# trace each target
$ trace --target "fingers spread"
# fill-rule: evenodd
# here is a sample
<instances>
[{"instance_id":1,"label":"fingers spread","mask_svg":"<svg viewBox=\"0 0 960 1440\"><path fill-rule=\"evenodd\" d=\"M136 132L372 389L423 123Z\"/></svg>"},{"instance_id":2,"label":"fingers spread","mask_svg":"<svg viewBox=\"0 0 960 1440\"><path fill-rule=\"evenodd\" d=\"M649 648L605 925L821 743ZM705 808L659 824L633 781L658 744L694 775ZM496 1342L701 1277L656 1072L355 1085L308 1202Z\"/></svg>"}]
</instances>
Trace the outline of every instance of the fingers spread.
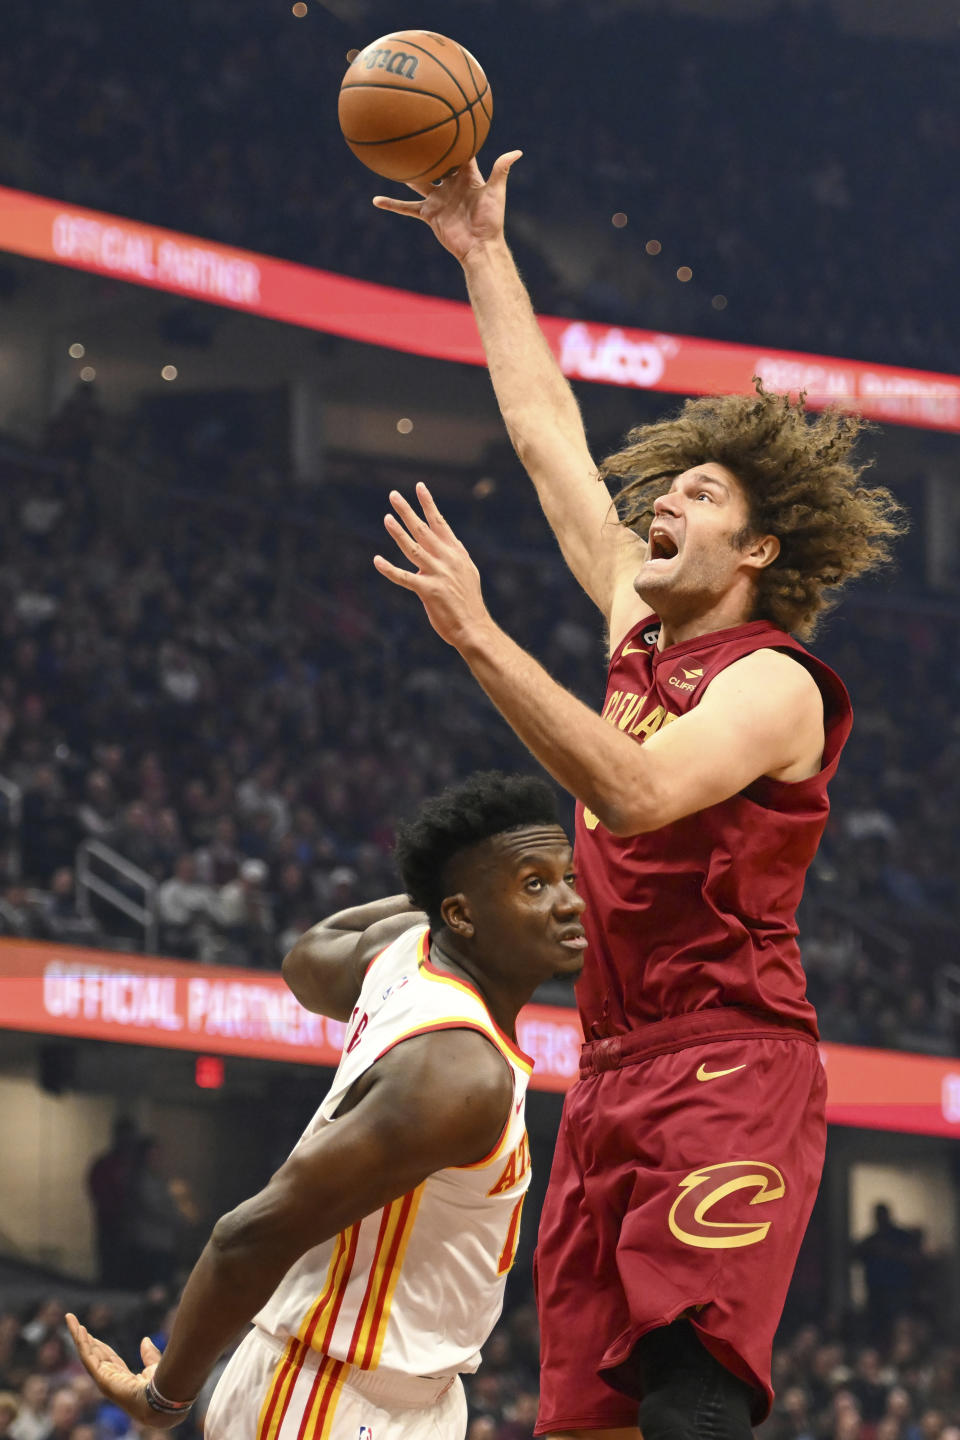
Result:
<instances>
[{"instance_id":1,"label":"fingers spread","mask_svg":"<svg viewBox=\"0 0 960 1440\"><path fill-rule=\"evenodd\" d=\"M390 535L406 558L418 566L421 547L408 533L393 516L387 515L384 519L384 525Z\"/></svg>"},{"instance_id":2,"label":"fingers spread","mask_svg":"<svg viewBox=\"0 0 960 1440\"><path fill-rule=\"evenodd\" d=\"M406 571L394 565L378 554L374 556L373 563L378 572L393 583L408 590L416 590L417 586L418 575L412 572Z\"/></svg>"},{"instance_id":3,"label":"fingers spread","mask_svg":"<svg viewBox=\"0 0 960 1440\"><path fill-rule=\"evenodd\" d=\"M422 218L421 213L422 201L402 201L383 196L374 196L372 202L375 208L402 215L410 216L414 218Z\"/></svg>"},{"instance_id":4,"label":"fingers spread","mask_svg":"<svg viewBox=\"0 0 960 1440\"><path fill-rule=\"evenodd\" d=\"M402 494L397 491L391 491L389 496L390 502L407 528L416 539L422 541L428 541L430 534L430 529L426 522L413 508Z\"/></svg>"},{"instance_id":5,"label":"fingers spread","mask_svg":"<svg viewBox=\"0 0 960 1440\"><path fill-rule=\"evenodd\" d=\"M420 503L429 528L435 530L444 527L449 531L449 526L440 512L428 488L424 482L418 482L416 488L417 496Z\"/></svg>"},{"instance_id":6,"label":"fingers spread","mask_svg":"<svg viewBox=\"0 0 960 1440\"><path fill-rule=\"evenodd\" d=\"M515 150L501 155L494 164L490 177L490 182L504 183L512 167L523 154L522 150Z\"/></svg>"}]
</instances>

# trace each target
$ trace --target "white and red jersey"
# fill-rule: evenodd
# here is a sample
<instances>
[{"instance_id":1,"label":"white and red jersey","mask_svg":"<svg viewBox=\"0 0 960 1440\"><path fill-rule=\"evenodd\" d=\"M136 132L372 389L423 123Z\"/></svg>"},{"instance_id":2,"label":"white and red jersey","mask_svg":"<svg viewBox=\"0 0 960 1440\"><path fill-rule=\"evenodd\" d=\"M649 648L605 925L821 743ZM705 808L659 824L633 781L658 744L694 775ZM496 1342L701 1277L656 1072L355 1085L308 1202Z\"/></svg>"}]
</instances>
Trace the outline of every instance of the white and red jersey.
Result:
<instances>
[{"instance_id":1,"label":"white and red jersey","mask_svg":"<svg viewBox=\"0 0 960 1440\"><path fill-rule=\"evenodd\" d=\"M398 938L371 962L345 1037L342 1057L331 1088L298 1144L336 1120L336 1110L355 1081L389 1050L411 1037L450 1027L478 1030L502 1053L514 1077L514 1095L504 1132L492 1153L472 1165L439 1170L411 1191L307 1252L289 1271L254 1323L286 1345L289 1375L312 1351L367 1371L380 1368L410 1376L440 1376L477 1370L481 1349L501 1312L506 1277L515 1256L522 1205L530 1180L530 1155L524 1116L525 1093L534 1062L495 1024L479 992L471 984L435 969L429 960L429 932L419 924Z\"/></svg>"}]
</instances>

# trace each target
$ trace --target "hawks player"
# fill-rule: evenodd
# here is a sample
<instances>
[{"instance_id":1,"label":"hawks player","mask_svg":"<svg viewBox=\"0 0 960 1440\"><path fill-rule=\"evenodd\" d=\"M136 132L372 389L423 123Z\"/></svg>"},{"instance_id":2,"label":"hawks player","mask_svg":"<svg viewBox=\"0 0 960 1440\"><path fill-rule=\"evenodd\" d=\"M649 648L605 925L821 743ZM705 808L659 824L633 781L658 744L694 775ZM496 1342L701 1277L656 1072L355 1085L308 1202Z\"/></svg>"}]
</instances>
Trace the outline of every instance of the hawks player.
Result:
<instances>
[{"instance_id":1,"label":"hawks player","mask_svg":"<svg viewBox=\"0 0 960 1440\"><path fill-rule=\"evenodd\" d=\"M484 606L476 569L422 485L420 515L395 491L386 525L414 572L375 558L381 574L419 595L436 630L463 655L479 682L532 752L578 799L577 854L590 946L578 997L586 1037L581 1079L567 1096L535 1262L542 1337L540 1434L629 1440L683 1440L744 1438L769 1409L772 1338L819 1181L825 1134L823 1078L796 940L795 909L828 812L826 790L851 724L849 702L841 682L791 636L809 636L831 590L883 560L900 523L888 492L863 488L850 454L858 423L831 413L810 424L801 406L767 393L689 402L676 418L636 430L603 473L626 482L616 513L590 455L576 402L544 340L503 237L504 198L514 152L498 159L486 185L475 163L409 202L376 198L377 206L422 219L462 264L503 418L574 574L604 614L612 657L603 716L591 714L494 625Z\"/></svg>"},{"instance_id":2,"label":"hawks player","mask_svg":"<svg viewBox=\"0 0 960 1440\"><path fill-rule=\"evenodd\" d=\"M230 1361L214 1393L203 1431L207 1440L355 1440L359 1433L385 1440L463 1440L467 1413L460 1373L473 1371L500 1310L531 1172L523 1102L533 1063L514 1038L517 1014L543 979L580 973L585 943L568 839L558 824L552 791L538 778L479 775L428 803L400 835L396 852L407 892L425 914L413 913L405 895L342 912L306 933L284 964L292 989L307 1006L348 1022L342 1058L330 1090L291 1155L264 1190L219 1221L185 1289L164 1357L145 1339L140 1375L68 1317L80 1357L103 1391L143 1424L166 1429L184 1417L220 1353L238 1328L254 1317L254 1327Z\"/></svg>"}]
</instances>

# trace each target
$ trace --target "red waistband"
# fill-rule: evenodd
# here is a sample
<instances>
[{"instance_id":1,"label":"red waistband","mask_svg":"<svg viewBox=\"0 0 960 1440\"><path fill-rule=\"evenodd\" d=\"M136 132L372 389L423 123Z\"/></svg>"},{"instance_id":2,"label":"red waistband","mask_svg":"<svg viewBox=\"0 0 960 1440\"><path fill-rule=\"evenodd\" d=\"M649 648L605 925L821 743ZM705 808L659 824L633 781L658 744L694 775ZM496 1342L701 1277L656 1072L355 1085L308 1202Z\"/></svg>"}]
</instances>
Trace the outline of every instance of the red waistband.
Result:
<instances>
[{"instance_id":1,"label":"red waistband","mask_svg":"<svg viewBox=\"0 0 960 1440\"><path fill-rule=\"evenodd\" d=\"M643 1028L585 1043L580 1051L580 1078L637 1063L657 1055L687 1048L708 1039L765 1038L798 1039L814 1046L819 1042L809 1031L771 1014L762 1014L734 1007L718 1007L681 1015L650 1023Z\"/></svg>"}]
</instances>

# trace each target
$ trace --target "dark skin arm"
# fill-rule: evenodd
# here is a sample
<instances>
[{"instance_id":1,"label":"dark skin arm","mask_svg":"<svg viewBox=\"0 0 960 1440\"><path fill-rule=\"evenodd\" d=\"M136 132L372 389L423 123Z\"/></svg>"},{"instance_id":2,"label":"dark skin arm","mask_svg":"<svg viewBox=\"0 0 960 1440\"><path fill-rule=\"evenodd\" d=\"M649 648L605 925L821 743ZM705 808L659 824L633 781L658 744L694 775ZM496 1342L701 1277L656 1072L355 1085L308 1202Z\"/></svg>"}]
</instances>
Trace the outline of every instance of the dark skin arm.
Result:
<instances>
[{"instance_id":1,"label":"dark skin arm","mask_svg":"<svg viewBox=\"0 0 960 1440\"><path fill-rule=\"evenodd\" d=\"M184 1289L167 1348L162 1357L147 1339L140 1349L145 1368L138 1374L69 1315L67 1321L81 1360L103 1393L136 1420L158 1428L172 1428L179 1418L155 1413L145 1399L146 1382L152 1373L159 1393L173 1402L195 1397L230 1339L262 1308L292 1265L310 1249L407 1193L439 1169L475 1163L495 1147L509 1116L514 1090L509 1066L489 1040L470 1030L447 1030L416 1037L397 1046L357 1081L358 1102L351 1090L338 1118L297 1148L262 1190L218 1221Z\"/></svg>"},{"instance_id":2,"label":"dark skin arm","mask_svg":"<svg viewBox=\"0 0 960 1440\"><path fill-rule=\"evenodd\" d=\"M367 967L375 956L412 926L426 922L426 916L414 907L406 894L387 897L340 911L328 917L302 935L284 959L281 973L288 987L306 1009L342 1021L348 1021L358 998Z\"/></svg>"}]
</instances>

